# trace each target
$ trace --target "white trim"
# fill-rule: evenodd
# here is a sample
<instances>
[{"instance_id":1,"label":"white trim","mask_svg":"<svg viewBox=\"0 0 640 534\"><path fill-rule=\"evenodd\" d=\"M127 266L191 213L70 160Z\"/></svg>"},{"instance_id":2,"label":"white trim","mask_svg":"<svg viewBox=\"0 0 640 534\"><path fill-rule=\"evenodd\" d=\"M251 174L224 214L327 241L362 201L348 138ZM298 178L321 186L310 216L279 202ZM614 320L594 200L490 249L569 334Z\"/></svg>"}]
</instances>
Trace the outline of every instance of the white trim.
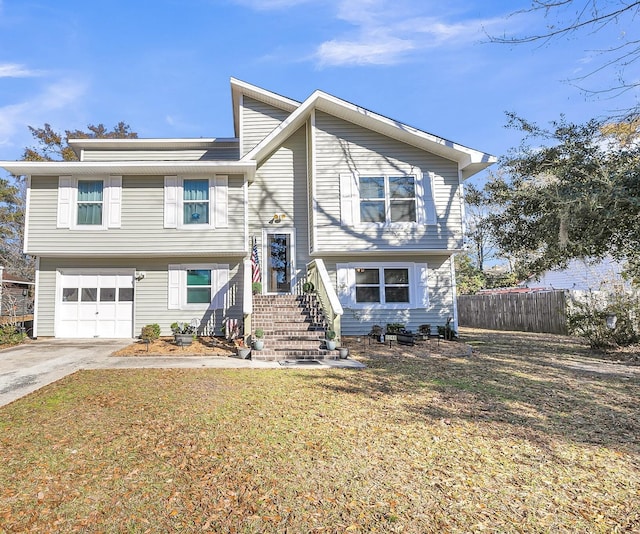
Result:
<instances>
[{"instance_id":1,"label":"white trim","mask_svg":"<svg viewBox=\"0 0 640 534\"><path fill-rule=\"evenodd\" d=\"M239 157L241 158L244 154L244 94L240 94L238 108L238 130L237 132L239 144Z\"/></svg>"},{"instance_id":2,"label":"white trim","mask_svg":"<svg viewBox=\"0 0 640 534\"><path fill-rule=\"evenodd\" d=\"M40 278L40 257L36 257L35 268L35 284L34 299L33 322L32 337L37 339L37 334L39 315L39 308ZM54 332L55 330L55 323L54 325Z\"/></svg>"},{"instance_id":3,"label":"white trim","mask_svg":"<svg viewBox=\"0 0 640 534\"><path fill-rule=\"evenodd\" d=\"M428 291L428 267L426 263L406 262L349 262L349 263L336 263L337 294L343 307L360 310L393 310L422 309L428 307L429 298ZM355 272L356 268L371 269L379 269L383 275L383 269L407 269L409 280L409 303L356 303L355 288ZM384 282L381 276L379 288L384 289ZM421 270L424 275L424 280L420 280Z\"/></svg>"},{"instance_id":4,"label":"white trim","mask_svg":"<svg viewBox=\"0 0 640 534\"><path fill-rule=\"evenodd\" d=\"M318 231L316 222L318 219L318 206L316 182L317 172L316 157L317 151L316 128L316 115L315 110L312 110L310 121L310 130L307 143L310 143L310 152L307 156L311 158L311 172L312 176L308 177L308 180L311 184L311 198L312 202L311 211L311 219L308 223L312 233L312 239L309 244L309 254L313 254L314 249L317 248L318 238Z\"/></svg>"},{"instance_id":5,"label":"white trim","mask_svg":"<svg viewBox=\"0 0 640 534\"><path fill-rule=\"evenodd\" d=\"M454 255L449 257L451 282L452 302L453 328L457 333L458 329L458 320L457 297L457 285L455 273L455 268Z\"/></svg>"},{"instance_id":6,"label":"white trim","mask_svg":"<svg viewBox=\"0 0 640 534\"><path fill-rule=\"evenodd\" d=\"M265 279L268 275L267 244L268 240L267 235L286 234L290 236L289 249L290 247L290 290L286 294L293 292L297 282L296 253L296 228L290 227L286 228L263 228L262 235L262 266L263 290L264 294L280 294L277 292L267 291L268 280Z\"/></svg>"},{"instance_id":7,"label":"white trim","mask_svg":"<svg viewBox=\"0 0 640 534\"><path fill-rule=\"evenodd\" d=\"M164 228L174 228L190 231L228 227L228 216L229 212L228 203L228 175L177 175L177 176L164 176ZM188 224L184 222L184 180L208 180L208 208L209 222L204 224Z\"/></svg>"},{"instance_id":8,"label":"white trim","mask_svg":"<svg viewBox=\"0 0 640 534\"><path fill-rule=\"evenodd\" d=\"M198 311L204 311L218 309L226 310L229 304L228 300L230 273L229 264L195 263L187 264L169 264L167 268L167 308L171 310ZM211 299L209 303L187 303L187 270L209 270L211 274Z\"/></svg>"},{"instance_id":9,"label":"white trim","mask_svg":"<svg viewBox=\"0 0 640 534\"><path fill-rule=\"evenodd\" d=\"M31 201L31 176L27 174L26 179L26 191L25 208L24 221L23 244L23 253L27 253L28 248L29 228L30 215Z\"/></svg>"},{"instance_id":10,"label":"white trim","mask_svg":"<svg viewBox=\"0 0 640 534\"><path fill-rule=\"evenodd\" d=\"M122 191L122 176L106 175L93 175L89 176L81 175L70 176L60 175L58 179L56 227L80 231L103 231L113 228L121 228ZM78 224L78 185L79 181L102 181L102 203L101 224Z\"/></svg>"},{"instance_id":11,"label":"white trim","mask_svg":"<svg viewBox=\"0 0 640 534\"><path fill-rule=\"evenodd\" d=\"M460 145L383 116L323 92L315 91L276 128L246 155L240 161L259 161L272 152L287 137L305 122L312 109L317 109L342 118L347 121L364 127L389 137L456 162L466 179L496 162L496 157L486 153Z\"/></svg>"}]
</instances>

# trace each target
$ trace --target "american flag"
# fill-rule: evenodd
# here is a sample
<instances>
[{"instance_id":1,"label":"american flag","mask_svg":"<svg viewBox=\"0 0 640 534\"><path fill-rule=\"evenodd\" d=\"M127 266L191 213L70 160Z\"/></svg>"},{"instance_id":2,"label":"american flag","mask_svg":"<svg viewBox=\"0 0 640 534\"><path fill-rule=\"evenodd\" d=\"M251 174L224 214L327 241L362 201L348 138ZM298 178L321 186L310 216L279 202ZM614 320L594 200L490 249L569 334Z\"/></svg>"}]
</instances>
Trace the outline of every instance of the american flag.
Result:
<instances>
[{"instance_id":1,"label":"american flag","mask_svg":"<svg viewBox=\"0 0 640 534\"><path fill-rule=\"evenodd\" d=\"M255 238L253 240L253 245L251 258L252 268L252 282L261 282L261 272L258 251L257 242Z\"/></svg>"}]
</instances>

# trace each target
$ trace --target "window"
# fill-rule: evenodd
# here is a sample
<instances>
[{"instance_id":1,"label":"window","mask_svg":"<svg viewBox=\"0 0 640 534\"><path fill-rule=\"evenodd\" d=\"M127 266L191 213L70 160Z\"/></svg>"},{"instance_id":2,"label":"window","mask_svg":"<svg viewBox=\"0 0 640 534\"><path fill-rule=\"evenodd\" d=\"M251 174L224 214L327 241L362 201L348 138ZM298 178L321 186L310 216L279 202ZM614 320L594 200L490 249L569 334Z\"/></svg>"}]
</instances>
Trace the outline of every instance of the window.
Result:
<instances>
[{"instance_id":1,"label":"window","mask_svg":"<svg viewBox=\"0 0 640 534\"><path fill-rule=\"evenodd\" d=\"M217 175L213 176L164 176L164 228L170 228L200 230L204 228L228 227L228 196L229 192L228 181L228 176Z\"/></svg>"},{"instance_id":2,"label":"window","mask_svg":"<svg viewBox=\"0 0 640 534\"><path fill-rule=\"evenodd\" d=\"M102 225L103 203L103 189L104 185L102 180L78 180L77 195L78 195L77 210L77 225Z\"/></svg>"},{"instance_id":3,"label":"window","mask_svg":"<svg viewBox=\"0 0 640 534\"><path fill-rule=\"evenodd\" d=\"M428 306L428 269L426 263L402 263L398 262L380 263L365 262L367 263L336 264L337 291L341 304L346 308L360 308L409 309L422 308Z\"/></svg>"},{"instance_id":4,"label":"window","mask_svg":"<svg viewBox=\"0 0 640 534\"><path fill-rule=\"evenodd\" d=\"M201 179L185 179L183 183L183 224L209 224L209 180Z\"/></svg>"},{"instance_id":5,"label":"window","mask_svg":"<svg viewBox=\"0 0 640 534\"><path fill-rule=\"evenodd\" d=\"M229 266L212 264L192 264L188 265L172 264L168 266L168 309L192 310L222 309L227 307L227 298L229 278Z\"/></svg>"},{"instance_id":6,"label":"window","mask_svg":"<svg viewBox=\"0 0 640 534\"><path fill-rule=\"evenodd\" d=\"M377 177L361 177L359 182L360 208L360 221L368 223L385 223L416 222L416 191L415 176L379 176Z\"/></svg>"},{"instance_id":7,"label":"window","mask_svg":"<svg viewBox=\"0 0 640 534\"><path fill-rule=\"evenodd\" d=\"M109 228L119 228L121 224L122 182L122 176L106 176L100 179L68 176L59 176L58 188L57 228L66 228L78 230L105 230Z\"/></svg>"},{"instance_id":8,"label":"window","mask_svg":"<svg viewBox=\"0 0 640 534\"><path fill-rule=\"evenodd\" d=\"M208 303L211 301L211 270L197 269L199 270L187 270L186 274L187 278L186 284L187 290L187 304Z\"/></svg>"},{"instance_id":9,"label":"window","mask_svg":"<svg viewBox=\"0 0 640 534\"><path fill-rule=\"evenodd\" d=\"M366 172L340 173L340 220L342 226L374 225L379 226L389 226L398 225L402 226L429 225L437 224L437 217L433 195L433 181L436 177L432 173L411 171L414 174L399 174L381 175Z\"/></svg>"},{"instance_id":10,"label":"window","mask_svg":"<svg viewBox=\"0 0 640 534\"><path fill-rule=\"evenodd\" d=\"M409 303L409 270L401 268L371 268L367 269L363 268L355 268L355 299L357 303Z\"/></svg>"}]
</instances>

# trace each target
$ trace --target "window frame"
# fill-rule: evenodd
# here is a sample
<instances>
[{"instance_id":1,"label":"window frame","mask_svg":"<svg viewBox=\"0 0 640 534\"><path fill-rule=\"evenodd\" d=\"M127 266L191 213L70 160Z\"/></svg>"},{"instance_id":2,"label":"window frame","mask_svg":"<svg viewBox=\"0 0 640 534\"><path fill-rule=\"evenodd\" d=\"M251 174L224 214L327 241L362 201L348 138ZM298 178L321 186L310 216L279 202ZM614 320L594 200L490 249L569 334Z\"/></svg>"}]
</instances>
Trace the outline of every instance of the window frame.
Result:
<instances>
[{"instance_id":1,"label":"window frame","mask_svg":"<svg viewBox=\"0 0 640 534\"><path fill-rule=\"evenodd\" d=\"M358 193L357 198L358 207L357 205L358 217L360 224L368 226L382 226L386 227L414 225L420 224L419 217L419 208L418 201L419 197L418 184L418 175L410 173L401 174L371 173L362 173L357 176ZM391 219L392 203L395 199L391 196L391 191L390 180L394 178L413 178L413 197L408 197L404 200L412 199L414 208L414 221L394 221ZM368 221L363 221L362 217L361 207L363 202L384 202L384 216L385 220L380 222ZM383 197L376 198L362 197L362 179L375 179L378 178L383 178Z\"/></svg>"},{"instance_id":2,"label":"window frame","mask_svg":"<svg viewBox=\"0 0 640 534\"><path fill-rule=\"evenodd\" d=\"M228 212L229 176L225 174L186 174L182 175L164 175L164 228L170 228L188 231L199 230L210 230L218 228L227 228L229 224ZM184 223L184 182L189 180L208 180L208 223Z\"/></svg>"},{"instance_id":3,"label":"window frame","mask_svg":"<svg viewBox=\"0 0 640 534\"><path fill-rule=\"evenodd\" d=\"M56 227L82 231L103 231L108 229L121 227L122 187L122 176L110 175L80 175L76 176L58 176L58 194ZM79 201L79 182L102 182L102 211L100 224L82 224L78 222L79 204L98 203L97 201Z\"/></svg>"},{"instance_id":4,"label":"window frame","mask_svg":"<svg viewBox=\"0 0 640 534\"><path fill-rule=\"evenodd\" d=\"M428 267L427 263L401 262L355 262L351 263L340 263L336 264L337 293L340 301L344 308L364 310L378 309L391 310L427 308L429 304ZM378 285L380 293L380 302L357 302L356 287L371 287L371 284L356 284L356 269L366 269L379 270L379 280ZM385 287L400 287L408 287L409 302L386 302ZM384 270L396 270L406 268L408 277L408 284L386 284L384 280Z\"/></svg>"},{"instance_id":5,"label":"window frame","mask_svg":"<svg viewBox=\"0 0 640 534\"><path fill-rule=\"evenodd\" d=\"M229 289L229 283L230 273L228 264L211 264L200 263L196 264L168 264L168 309L191 311L204 311L212 309L226 309ZM193 270L208 270L211 274L211 286L190 286L193 287L210 287L210 301L206 303L188 303L188 289L187 276L188 272Z\"/></svg>"}]
</instances>

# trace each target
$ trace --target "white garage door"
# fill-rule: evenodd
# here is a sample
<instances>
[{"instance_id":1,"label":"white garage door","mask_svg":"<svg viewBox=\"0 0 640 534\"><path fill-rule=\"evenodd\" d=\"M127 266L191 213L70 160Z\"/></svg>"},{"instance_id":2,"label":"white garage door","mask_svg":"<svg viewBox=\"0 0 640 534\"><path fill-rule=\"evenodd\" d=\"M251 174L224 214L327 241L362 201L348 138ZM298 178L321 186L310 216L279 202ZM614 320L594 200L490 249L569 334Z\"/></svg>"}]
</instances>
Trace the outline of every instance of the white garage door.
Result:
<instances>
[{"instance_id":1,"label":"white garage door","mask_svg":"<svg viewBox=\"0 0 640 534\"><path fill-rule=\"evenodd\" d=\"M58 296L56 337L65 338L132 338L133 304L133 271L120 272L98 273L83 272L78 274L67 272L61 273Z\"/></svg>"}]
</instances>

